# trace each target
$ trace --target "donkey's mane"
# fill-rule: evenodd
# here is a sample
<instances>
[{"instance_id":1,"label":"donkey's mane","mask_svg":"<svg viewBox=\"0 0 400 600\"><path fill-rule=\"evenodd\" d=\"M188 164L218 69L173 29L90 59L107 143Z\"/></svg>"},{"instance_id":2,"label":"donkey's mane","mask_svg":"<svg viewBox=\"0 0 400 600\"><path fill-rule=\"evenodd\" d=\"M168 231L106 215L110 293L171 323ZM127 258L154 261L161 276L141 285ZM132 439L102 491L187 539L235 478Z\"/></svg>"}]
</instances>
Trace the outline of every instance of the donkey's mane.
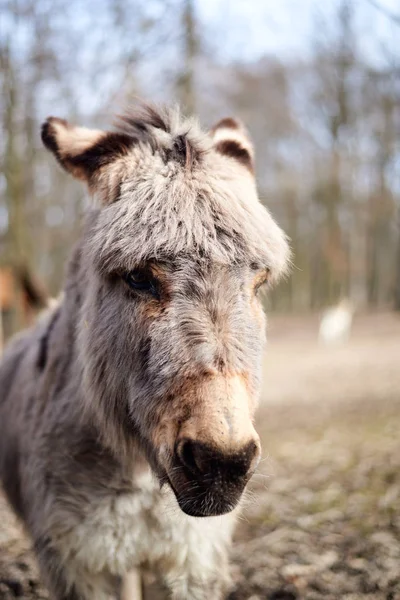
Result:
<instances>
[{"instance_id":1,"label":"donkey's mane","mask_svg":"<svg viewBox=\"0 0 400 600\"><path fill-rule=\"evenodd\" d=\"M115 124L118 132L129 137L133 140L149 145L153 152L161 153L165 162L173 160L190 169L200 160L201 156L210 146L208 136L201 131L196 120L183 117L178 107L173 108L159 107L144 102L137 105L127 107L124 112L116 117Z\"/></svg>"},{"instance_id":2,"label":"donkey's mane","mask_svg":"<svg viewBox=\"0 0 400 600\"><path fill-rule=\"evenodd\" d=\"M128 134L132 133L138 135L149 132L149 127L162 130L167 133L171 133L172 129L172 110L163 107L159 107L146 103L141 103L138 105L127 107L123 113L116 118L119 119L121 128L124 133Z\"/></svg>"}]
</instances>

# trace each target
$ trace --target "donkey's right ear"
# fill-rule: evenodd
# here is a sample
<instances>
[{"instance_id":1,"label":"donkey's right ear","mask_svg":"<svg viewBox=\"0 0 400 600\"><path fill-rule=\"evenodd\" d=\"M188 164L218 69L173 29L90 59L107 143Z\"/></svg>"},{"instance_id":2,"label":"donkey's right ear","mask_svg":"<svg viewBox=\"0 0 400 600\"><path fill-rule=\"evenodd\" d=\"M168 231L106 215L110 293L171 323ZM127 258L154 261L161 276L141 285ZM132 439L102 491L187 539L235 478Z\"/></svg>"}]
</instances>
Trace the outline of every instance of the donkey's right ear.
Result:
<instances>
[{"instance_id":1,"label":"donkey's right ear","mask_svg":"<svg viewBox=\"0 0 400 600\"><path fill-rule=\"evenodd\" d=\"M44 144L55 156L63 168L77 178L86 181L89 186L93 184L96 174L100 169L121 156L127 154L133 143L133 139L124 134L85 128L72 125L65 120L50 116L43 125L41 135Z\"/></svg>"}]
</instances>

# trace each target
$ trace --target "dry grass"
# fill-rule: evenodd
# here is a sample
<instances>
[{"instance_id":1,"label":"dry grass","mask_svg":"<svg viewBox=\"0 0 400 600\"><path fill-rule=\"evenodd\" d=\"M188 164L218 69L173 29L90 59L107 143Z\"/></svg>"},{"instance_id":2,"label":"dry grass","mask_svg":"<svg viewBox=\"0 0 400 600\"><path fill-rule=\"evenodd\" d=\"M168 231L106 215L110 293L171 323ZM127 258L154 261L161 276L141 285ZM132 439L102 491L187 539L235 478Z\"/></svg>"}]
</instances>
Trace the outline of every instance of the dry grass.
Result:
<instances>
[{"instance_id":1,"label":"dry grass","mask_svg":"<svg viewBox=\"0 0 400 600\"><path fill-rule=\"evenodd\" d=\"M266 457L261 466L261 475L253 480L251 500L238 530L233 555L236 586L231 599L268 599L272 600L358 598L394 600L400 597L400 320L392 315L361 317L356 320L352 338L345 347L323 348L316 342L317 320L276 320L271 326L270 347L265 364L265 394L258 421Z\"/></svg>"}]
</instances>

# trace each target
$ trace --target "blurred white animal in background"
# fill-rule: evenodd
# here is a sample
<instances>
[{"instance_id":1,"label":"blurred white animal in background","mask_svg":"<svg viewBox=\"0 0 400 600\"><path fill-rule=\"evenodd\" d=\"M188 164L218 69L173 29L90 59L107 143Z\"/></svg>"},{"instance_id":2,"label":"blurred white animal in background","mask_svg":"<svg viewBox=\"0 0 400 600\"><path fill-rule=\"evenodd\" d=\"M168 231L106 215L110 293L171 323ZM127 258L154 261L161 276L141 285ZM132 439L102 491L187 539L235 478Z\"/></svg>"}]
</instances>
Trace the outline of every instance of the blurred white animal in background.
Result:
<instances>
[{"instance_id":1,"label":"blurred white animal in background","mask_svg":"<svg viewBox=\"0 0 400 600\"><path fill-rule=\"evenodd\" d=\"M326 310L323 314L321 318L319 330L319 341L327 345L342 344L349 340L354 312L354 307L349 299L343 299L337 305Z\"/></svg>"}]
</instances>

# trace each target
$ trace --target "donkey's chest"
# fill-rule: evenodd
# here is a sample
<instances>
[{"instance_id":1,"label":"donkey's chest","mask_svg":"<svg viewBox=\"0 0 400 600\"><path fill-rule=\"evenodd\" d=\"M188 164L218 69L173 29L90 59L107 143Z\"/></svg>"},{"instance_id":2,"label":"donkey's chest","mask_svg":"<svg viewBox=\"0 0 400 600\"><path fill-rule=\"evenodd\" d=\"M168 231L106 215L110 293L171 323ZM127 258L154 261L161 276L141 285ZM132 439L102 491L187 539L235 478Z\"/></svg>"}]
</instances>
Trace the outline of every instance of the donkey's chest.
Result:
<instances>
[{"instance_id":1,"label":"donkey's chest","mask_svg":"<svg viewBox=\"0 0 400 600\"><path fill-rule=\"evenodd\" d=\"M212 561L221 544L224 548L229 540L232 526L231 516L206 519L196 519L188 517L181 512L171 491L165 490L160 491L156 483L146 483L141 490L115 497L108 497L92 503L83 520L71 530L67 537L67 553L73 556L91 572L100 572L106 570L114 574L121 575L131 568L142 564L155 565L165 572L185 569L185 563L199 561L200 565L206 559Z\"/></svg>"}]
</instances>

